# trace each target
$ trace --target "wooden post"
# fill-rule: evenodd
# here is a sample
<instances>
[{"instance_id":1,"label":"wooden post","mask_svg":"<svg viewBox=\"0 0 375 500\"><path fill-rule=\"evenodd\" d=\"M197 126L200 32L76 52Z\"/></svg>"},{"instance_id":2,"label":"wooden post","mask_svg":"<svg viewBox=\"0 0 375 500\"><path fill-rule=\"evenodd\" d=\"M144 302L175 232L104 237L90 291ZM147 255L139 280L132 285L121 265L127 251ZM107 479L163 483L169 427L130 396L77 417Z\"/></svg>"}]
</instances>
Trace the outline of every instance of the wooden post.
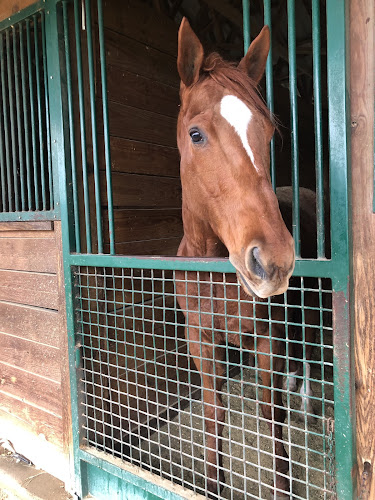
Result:
<instances>
[{"instance_id":1,"label":"wooden post","mask_svg":"<svg viewBox=\"0 0 375 500\"><path fill-rule=\"evenodd\" d=\"M375 498L374 468L375 464L375 216L373 212L374 138L374 72L375 62L374 41L375 5L373 0L350 0L350 70L351 74L352 166L352 212L353 246L354 302L356 401L356 423L358 471L358 497L363 500Z\"/></svg>"}]
</instances>

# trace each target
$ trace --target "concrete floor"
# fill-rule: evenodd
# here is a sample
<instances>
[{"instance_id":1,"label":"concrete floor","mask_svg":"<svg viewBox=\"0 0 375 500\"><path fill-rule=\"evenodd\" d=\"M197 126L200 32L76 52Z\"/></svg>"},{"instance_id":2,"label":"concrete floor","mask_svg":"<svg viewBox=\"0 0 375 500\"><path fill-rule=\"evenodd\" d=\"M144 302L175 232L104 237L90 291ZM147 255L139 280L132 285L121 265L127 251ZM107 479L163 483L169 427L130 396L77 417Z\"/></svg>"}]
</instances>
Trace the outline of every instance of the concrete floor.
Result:
<instances>
[{"instance_id":1,"label":"concrete floor","mask_svg":"<svg viewBox=\"0 0 375 500\"><path fill-rule=\"evenodd\" d=\"M45 472L30 465L17 461L10 452L0 446L0 500L72 500L73 497L66 492L64 487L64 483Z\"/></svg>"}]
</instances>

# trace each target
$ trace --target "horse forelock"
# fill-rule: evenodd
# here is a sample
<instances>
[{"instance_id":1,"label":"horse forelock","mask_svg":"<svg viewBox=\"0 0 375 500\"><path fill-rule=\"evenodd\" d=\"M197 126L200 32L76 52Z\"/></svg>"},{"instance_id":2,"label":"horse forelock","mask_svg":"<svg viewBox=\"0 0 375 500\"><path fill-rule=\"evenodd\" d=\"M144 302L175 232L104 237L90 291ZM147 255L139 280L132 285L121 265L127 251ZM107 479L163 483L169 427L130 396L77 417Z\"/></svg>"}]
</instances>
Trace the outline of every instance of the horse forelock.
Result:
<instances>
[{"instance_id":1,"label":"horse forelock","mask_svg":"<svg viewBox=\"0 0 375 500\"><path fill-rule=\"evenodd\" d=\"M278 130L278 125L277 121L272 114L263 99L260 93L257 85L245 72L238 68L236 63L226 61L216 52L209 54L205 59L201 71L200 77L195 85L198 85L209 78L232 93L236 94L246 103L248 103L270 121Z\"/></svg>"}]
</instances>

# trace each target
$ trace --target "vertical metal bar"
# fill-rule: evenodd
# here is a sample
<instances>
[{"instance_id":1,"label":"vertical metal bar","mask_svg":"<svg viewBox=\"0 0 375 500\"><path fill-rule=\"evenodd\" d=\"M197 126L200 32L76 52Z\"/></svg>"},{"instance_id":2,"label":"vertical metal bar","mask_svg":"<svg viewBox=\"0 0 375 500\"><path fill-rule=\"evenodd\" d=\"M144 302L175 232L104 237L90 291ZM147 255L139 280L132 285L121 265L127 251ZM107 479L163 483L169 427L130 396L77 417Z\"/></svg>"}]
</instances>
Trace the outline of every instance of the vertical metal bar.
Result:
<instances>
[{"instance_id":1,"label":"vertical metal bar","mask_svg":"<svg viewBox=\"0 0 375 500\"><path fill-rule=\"evenodd\" d=\"M272 47L272 23L271 0L264 0L264 24L269 26L270 32L270 38L271 40L269 54L267 59L266 68L266 93L267 103L272 115L274 111L273 77L273 70ZM275 141L273 137L270 144L270 170L272 185L274 190L276 190L276 177L275 154Z\"/></svg>"},{"instance_id":2,"label":"vertical metal bar","mask_svg":"<svg viewBox=\"0 0 375 500\"><path fill-rule=\"evenodd\" d=\"M295 14L295 0L288 0L287 8L288 14L288 44L289 66L289 84L290 94L291 120L292 166L292 178L293 198L292 219L293 235L295 242L295 248L296 256L300 258L300 224L299 201L299 167L298 144L298 122L297 87L296 43Z\"/></svg>"},{"instance_id":3,"label":"vertical metal bar","mask_svg":"<svg viewBox=\"0 0 375 500\"><path fill-rule=\"evenodd\" d=\"M315 131L315 158L316 180L316 206L317 228L317 255L319 259L325 256L325 237L324 214L324 190L323 167L323 150L322 127L322 113L321 90L321 68L320 45L320 0L312 0L312 31L313 53L313 70L314 92L314 105L315 117L314 121Z\"/></svg>"},{"instance_id":4,"label":"vertical metal bar","mask_svg":"<svg viewBox=\"0 0 375 500\"><path fill-rule=\"evenodd\" d=\"M356 475L351 473L355 466L355 404L353 340L350 317L353 316L353 302L351 301L352 253L350 205L351 180L350 171L350 135L351 131L349 89L350 80L349 73L349 3L338 0L331 0L326 3L327 25L327 80L329 115L329 155L330 175L331 233L332 259L336 267L335 277L332 281L333 293L332 298L334 334L333 338L334 352L333 367L334 373L336 481L337 496L339 500L357 498L355 490Z\"/></svg>"},{"instance_id":5,"label":"vertical metal bar","mask_svg":"<svg viewBox=\"0 0 375 500\"><path fill-rule=\"evenodd\" d=\"M38 186L39 182L38 177L37 150L36 139L35 126L36 128L35 121L34 92L33 91L34 87L32 66L31 47L30 22L27 18L26 23L27 54L28 64L28 79L29 85L30 107L30 112L32 144L33 168L34 192L34 196L35 210L39 210L39 193Z\"/></svg>"},{"instance_id":6,"label":"vertical metal bar","mask_svg":"<svg viewBox=\"0 0 375 500\"><path fill-rule=\"evenodd\" d=\"M14 73L15 83L16 105L17 122L18 144L18 152L20 184L21 192L21 207L22 211L25 211L25 181L24 161L23 148L22 134L21 105L20 98L19 79L18 61L17 52L17 44L16 27L13 26L13 57ZM22 30L20 23L18 26L20 31Z\"/></svg>"},{"instance_id":7,"label":"vertical metal bar","mask_svg":"<svg viewBox=\"0 0 375 500\"><path fill-rule=\"evenodd\" d=\"M4 153L3 128L0 122L0 177L1 181L2 203L2 211L5 212L7 211L6 204L6 197L7 193L6 186L5 158ZM0 32L0 71L2 76L2 68L4 63L3 42L3 36ZM3 97L3 92L1 89L1 95L2 93L1 100ZM4 113L1 114L4 115ZM1 116L0 119L1 121Z\"/></svg>"},{"instance_id":8,"label":"vertical metal bar","mask_svg":"<svg viewBox=\"0 0 375 500\"><path fill-rule=\"evenodd\" d=\"M107 84L106 66L105 49L104 36L103 15L102 0L98 0L98 16L99 38L100 54L101 76L102 90L103 112L104 143L105 147L105 157L106 177L107 191L108 213L109 232L110 250L110 254L115 255L115 240L114 225L113 202L111 166L110 140L109 131L109 118L108 107Z\"/></svg>"},{"instance_id":9,"label":"vertical metal bar","mask_svg":"<svg viewBox=\"0 0 375 500\"><path fill-rule=\"evenodd\" d=\"M242 0L243 14L243 28L244 50L244 54L246 54L250 45L250 0Z\"/></svg>"},{"instance_id":10,"label":"vertical metal bar","mask_svg":"<svg viewBox=\"0 0 375 500\"><path fill-rule=\"evenodd\" d=\"M42 195L42 209L46 211L46 198L45 175L44 147L43 140L43 123L42 119L41 98L40 70L39 58L40 56L39 52L38 31L38 16L34 14L33 18L34 24L34 46L35 62L36 84L37 105L38 119L39 144L40 152L39 162L40 166L41 189Z\"/></svg>"},{"instance_id":11,"label":"vertical metal bar","mask_svg":"<svg viewBox=\"0 0 375 500\"><path fill-rule=\"evenodd\" d=\"M47 150L48 179L49 195L49 201L48 208L52 210L54 207L53 184L53 177L51 155L50 132L49 109L48 93L47 84L47 71L46 48L45 23L45 14L43 10L41 13L42 43L42 53L43 69L44 89L45 111L45 124L46 128L45 133L45 138Z\"/></svg>"},{"instance_id":12,"label":"vertical metal bar","mask_svg":"<svg viewBox=\"0 0 375 500\"><path fill-rule=\"evenodd\" d=\"M76 152L75 137L74 114L73 104L72 87L70 52L69 29L68 4L66 0L63 0L63 17L64 31L65 53L65 60L67 80L68 111L69 117L69 123L71 171L73 198L74 225L75 237L75 252L81 253L80 236L79 207L76 166Z\"/></svg>"},{"instance_id":13,"label":"vertical metal bar","mask_svg":"<svg viewBox=\"0 0 375 500\"><path fill-rule=\"evenodd\" d=\"M82 61L82 57L80 33L80 7L79 0L74 0L75 37L76 45L77 78L78 82L79 107L80 117L81 144L82 160L83 187L84 195L84 208L85 218L86 240L86 248L88 254L92 252L91 234L90 217L90 204L88 178L87 165L87 151L85 125L85 114L84 91L83 82Z\"/></svg>"},{"instance_id":14,"label":"vertical metal bar","mask_svg":"<svg viewBox=\"0 0 375 500\"><path fill-rule=\"evenodd\" d=\"M75 344L75 337L74 292L71 266L69 261L71 236L71 222L69 210L70 209L67 188L68 182L66 164L66 132L64 111L67 107L63 105L62 94L62 85L63 77L60 62L58 12L56 2L50 2L46 14L46 52L48 64L48 78L47 83L48 87L51 135L51 151L53 167L59 182L54 183L54 189L58 188L60 192L55 191L55 200L59 198L61 210L61 229L63 253L63 259L66 301L67 338L70 360L70 370L72 410L73 442L74 450L74 485L78 496L82 496L81 487L81 469L78 454L80 436L78 403L77 398L77 378L79 378L79 368L76 364L76 352L79 350Z\"/></svg>"},{"instance_id":15,"label":"vertical metal bar","mask_svg":"<svg viewBox=\"0 0 375 500\"><path fill-rule=\"evenodd\" d=\"M23 119L25 142L26 175L27 193L27 207L30 211L32 207L31 186L30 161L30 146L29 135L28 112L28 107L26 86L27 84L25 68L24 45L24 38L23 34L24 28L20 22L20 53L21 75L22 93L23 115Z\"/></svg>"},{"instance_id":16,"label":"vertical metal bar","mask_svg":"<svg viewBox=\"0 0 375 500\"><path fill-rule=\"evenodd\" d=\"M95 105L95 78L94 69L93 46L92 31L91 8L91 0L85 0L86 16L87 42L89 76L90 98L91 120L92 136L93 156L94 178L96 215L97 231L98 253L103 253L103 245L101 219L100 180L99 165L98 156L97 135L96 110Z\"/></svg>"},{"instance_id":17,"label":"vertical metal bar","mask_svg":"<svg viewBox=\"0 0 375 500\"><path fill-rule=\"evenodd\" d=\"M8 108L6 96L5 71L5 56L3 36L0 36L0 52L2 55L1 78L2 92L3 114L2 112L4 123L4 135L5 149L6 165L7 181L8 205L8 210L10 213L13 209L13 194L11 177L10 156L9 131Z\"/></svg>"},{"instance_id":18,"label":"vertical metal bar","mask_svg":"<svg viewBox=\"0 0 375 500\"><path fill-rule=\"evenodd\" d=\"M10 52L11 48L10 45L9 28L6 32L6 41L7 63L8 90L9 110L11 133L12 162L13 179L15 200L15 211L19 211L19 195L18 186L17 163L16 140L14 109L13 82L14 72L12 66L12 60Z\"/></svg>"}]
</instances>

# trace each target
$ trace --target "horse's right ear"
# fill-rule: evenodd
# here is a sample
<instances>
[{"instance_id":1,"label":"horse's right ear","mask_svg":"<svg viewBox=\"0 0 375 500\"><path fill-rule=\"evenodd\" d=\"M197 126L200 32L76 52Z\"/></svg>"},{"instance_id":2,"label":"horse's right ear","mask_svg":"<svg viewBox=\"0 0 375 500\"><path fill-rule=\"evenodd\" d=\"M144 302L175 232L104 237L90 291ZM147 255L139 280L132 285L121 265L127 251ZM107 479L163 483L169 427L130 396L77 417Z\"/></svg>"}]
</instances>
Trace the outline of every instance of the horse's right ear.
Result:
<instances>
[{"instance_id":1,"label":"horse's right ear","mask_svg":"<svg viewBox=\"0 0 375 500\"><path fill-rule=\"evenodd\" d=\"M193 31L187 19L184 17L179 28L178 39L178 51L177 66L178 72L183 83L187 86L189 86L197 82L202 64L203 64L204 53L203 46Z\"/></svg>"}]
</instances>

